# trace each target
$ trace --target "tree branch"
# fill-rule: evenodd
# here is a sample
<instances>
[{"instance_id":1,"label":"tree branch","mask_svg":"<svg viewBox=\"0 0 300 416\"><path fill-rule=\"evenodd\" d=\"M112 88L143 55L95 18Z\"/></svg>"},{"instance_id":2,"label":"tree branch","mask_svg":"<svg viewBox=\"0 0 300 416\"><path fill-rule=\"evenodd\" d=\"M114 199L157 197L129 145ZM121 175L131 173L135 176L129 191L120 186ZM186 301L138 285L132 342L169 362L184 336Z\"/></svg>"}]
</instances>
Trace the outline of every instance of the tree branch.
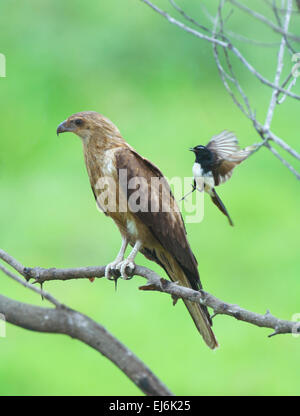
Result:
<instances>
[{"instance_id":1,"label":"tree branch","mask_svg":"<svg viewBox=\"0 0 300 416\"><path fill-rule=\"evenodd\" d=\"M243 4L235 0L227 0L231 3L237 7L250 15L255 18L255 19L260 21L270 27L274 31L280 34L288 37L293 40L297 42L300 42L300 37L288 32L280 27L276 25L271 21L268 19L263 15L249 8ZM292 11L292 7L290 10Z\"/></svg>"},{"instance_id":2,"label":"tree branch","mask_svg":"<svg viewBox=\"0 0 300 416\"><path fill-rule=\"evenodd\" d=\"M143 277L147 279L147 283L139 288L142 290L151 290L166 293L173 297L185 299L205 305L213 309L215 315L227 315L259 327L271 328L274 332L270 335L292 333L298 333L299 323L280 319L272 315L268 312L264 315L249 311L238 306L223 301L205 291L196 291L192 289L178 285L163 278L150 269L137 265L134 271L134 275ZM95 277L100 278L104 277L105 271L105 266L62 269L51 268L47 269L39 267L31 268L22 266L20 270L21 274L28 279L34 279L35 282L42 283L54 280L66 280ZM0 249L0 258L13 267L15 264L19 268L20 263Z\"/></svg>"},{"instance_id":3,"label":"tree branch","mask_svg":"<svg viewBox=\"0 0 300 416\"><path fill-rule=\"evenodd\" d=\"M274 84L278 87L280 82L280 79L283 67L284 50L287 43L286 41L286 37L283 35L279 49L278 56L277 71L276 69ZM279 93L278 89L279 88L273 90L271 99L266 119L264 129L269 130L271 124ZM283 29L285 33L288 31L289 24L291 16L292 4L292 0L288 0L287 5L287 10L284 24Z\"/></svg>"},{"instance_id":4,"label":"tree branch","mask_svg":"<svg viewBox=\"0 0 300 416\"><path fill-rule=\"evenodd\" d=\"M246 12L269 26L276 32L281 34L282 38L279 46L277 64L274 80L274 83L265 78L245 57L240 51L231 41L226 34L230 32L225 30L222 12L225 2L224 0L220 0L216 17L214 18L206 12L213 27L210 29L195 20L176 4L174 0L169 0L171 4L187 22L197 26L198 31L188 27L160 9L149 0L141 0L158 13L169 20L169 22L176 25L182 29L204 40L208 40L212 44L215 61L222 81L224 86L237 106L252 123L256 131L263 140L262 146L258 146L257 150L264 146L276 157L295 175L297 179L300 179L300 173L282 156L270 145L269 141L272 141L299 161L299 153L271 131L270 127L273 117L276 104L282 104L288 96L295 99L299 100L300 96L292 92L292 88L296 83L296 77L289 83L293 75L290 73L284 82L280 85L280 80L283 67L283 58L286 45L292 53L293 50L287 38L298 41L300 38L288 32L289 23L291 19L292 9L292 0L288 0L288 7L281 9L285 15L283 27L281 27L281 20L274 5L274 0L272 4L267 3L276 16L279 26L277 26L264 16L245 6L236 0L228 0L230 3ZM272 94L264 126L256 119L256 112L251 109L248 97L237 78L234 72L231 60L232 54L236 57L252 75L254 75L262 84L266 85L272 89ZM221 62L219 48L223 50L229 74L225 69ZM231 84L235 87L241 98L242 102L232 89ZM203 30L211 35L208 39L199 31ZM281 98L279 100L279 94L283 94Z\"/></svg>"},{"instance_id":5,"label":"tree branch","mask_svg":"<svg viewBox=\"0 0 300 416\"><path fill-rule=\"evenodd\" d=\"M153 9L155 11L168 20L170 23L175 25L179 27L185 31L192 34L197 37L212 43L216 43L221 46L227 47L228 45L225 43L216 39L214 39L195 30L185 25L181 22L171 16L152 3L148 0L140 0L143 2Z\"/></svg>"},{"instance_id":6,"label":"tree branch","mask_svg":"<svg viewBox=\"0 0 300 416\"><path fill-rule=\"evenodd\" d=\"M17 326L30 330L35 331L68 335L73 338L77 339L95 349L112 362L125 374L130 378L141 391L150 396L170 396L174 395L170 391L133 352L112 335L102 326L83 314L69 308L58 301L51 295L27 282L18 277L1 265L0 269L8 276L15 280L27 288L40 294L47 300L55 305L56 309L43 308L30 305L10 299L0 294L0 313L4 315L6 321ZM26 276L26 270L19 262L0 249L0 258L24 276ZM35 277L38 278L39 274L39 269L35 269ZM79 275L75 272L75 276Z\"/></svg>"},{"instance_id":7,"label":"tree branch","mask_svg":"<svg viewBox=\"0 0 300 416\"><path fill-rule=\"evenodd\" d=\"M223 42L215 38L206 36L200 32L189 27L185 25L181 22L177 20L159 8L154 4L148 0L140 0L169 21L172 25L173 24L177 26L183 30L188 32L200 39L213 43L228 49L239 59L248 70L264 84L272 88L277 88L281 92L295 99L300 100L300 96L282 88L276 86L257 71L247 60L239 50L230 42Z\"/></svg>"}]
</instances>

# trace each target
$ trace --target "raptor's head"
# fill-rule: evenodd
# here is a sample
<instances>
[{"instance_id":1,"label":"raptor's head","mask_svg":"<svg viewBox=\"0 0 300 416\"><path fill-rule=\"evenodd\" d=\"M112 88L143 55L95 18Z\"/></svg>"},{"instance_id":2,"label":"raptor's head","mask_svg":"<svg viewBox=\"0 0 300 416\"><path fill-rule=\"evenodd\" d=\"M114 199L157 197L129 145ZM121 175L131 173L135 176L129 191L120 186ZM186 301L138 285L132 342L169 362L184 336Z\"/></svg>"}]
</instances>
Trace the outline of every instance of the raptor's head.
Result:
<instances>
[{"instance_id":1,"label":"raptor's head","mask_svg":"<svg viewBox=\"0 0 300 416\"><path fill-rule=\"evenodd\" d=\"M108 119L102 115L96 112L92 111L86 111L73 114L60 124L57 128L57 136L61 133L68 132L74 133L81 138L84 142L88 141L92 136L101 138L102 137L108 138L120 137L120 133L116 126Z\"/></svg>"}]
</instances>

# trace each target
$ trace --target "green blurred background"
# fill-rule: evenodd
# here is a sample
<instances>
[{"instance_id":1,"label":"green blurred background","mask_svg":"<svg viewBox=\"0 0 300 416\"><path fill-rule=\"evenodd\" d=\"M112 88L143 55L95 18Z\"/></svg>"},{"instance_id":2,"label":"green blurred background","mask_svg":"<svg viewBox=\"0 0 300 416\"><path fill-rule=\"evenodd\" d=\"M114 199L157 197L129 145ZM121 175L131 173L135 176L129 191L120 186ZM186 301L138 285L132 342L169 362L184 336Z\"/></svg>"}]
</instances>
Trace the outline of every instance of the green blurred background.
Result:
<instances>
[{"instance_id":1,"label":"green blurred background","mask_svg":"<svg viewBox=\"0 0 300 416\"><path fill-rule=\"evenodd\" d=\"M93 110L103 113L117 125L128 142L160 167L167 177L190 176L193 158L186 148L208 141L211 136L225 129L235 130L242 146L260 141L250 123L234 105L221 83L212 55L211 45L197 39L173 26L138 0L64 0L24 1L11 0L2 2L0 51L7 56L7 78L1 78L0 222L1 232L0 246L28 266L69 267L106 264L114 258L120 246L120 235L113 222L97 211L85 169L80 141L73 134L56 137L56 126L73 112ZM213 353L204 345L181 301L174 308L168 295L137 291L144 279L137 277L127 282L120 281L116 293L112 282L102 279L91 284L88 280L48 283L45 288L67 305L84 313L103 325L138 355L177 395L276 395L299 394L300 340L288 335L267 338L271 331L246 324L225 316L216 316L213 326L221 347ZM262 149L236 170L231 182L218 190L237 226L230 228L226 219L206 197L205 220L199 224L187 224L188 237L199 263L199 269L205 289L224 300L261 313L268 309L276 316L287 319L300 312L299 297L299 230L300 183L267 149ZM98 353L80 342L62 335L38 334L8 324L6 338L0 338L0 395L132 395L141 393L116 367ZM299 151L299 103L288 99L276 111L273 126L275 132ZM237 64L236 68L260 120L264 120L271 92ZM231 30L253 38L273 42L279 39L270 31L241 12L235 12L227 23ZM273 79L277 49L259 47L235 41L249 59L268 78ZM1 293L14 299L33 304L49 306L38 297L2 274ZM187 11L204 23L209 24L199 2L185 2ZM136 263L151 267L163 275L163 271L139 255ZM291 68L291 58L286 56L285 75ZM251 5L265 12L259 1L250 1ZM169 10L168 1L156 1L158 5ZM216 2L205 1L210 10L215 9ZM295 16L294 28L299 26L299 17Z\"/></svg>"}]
</instances>

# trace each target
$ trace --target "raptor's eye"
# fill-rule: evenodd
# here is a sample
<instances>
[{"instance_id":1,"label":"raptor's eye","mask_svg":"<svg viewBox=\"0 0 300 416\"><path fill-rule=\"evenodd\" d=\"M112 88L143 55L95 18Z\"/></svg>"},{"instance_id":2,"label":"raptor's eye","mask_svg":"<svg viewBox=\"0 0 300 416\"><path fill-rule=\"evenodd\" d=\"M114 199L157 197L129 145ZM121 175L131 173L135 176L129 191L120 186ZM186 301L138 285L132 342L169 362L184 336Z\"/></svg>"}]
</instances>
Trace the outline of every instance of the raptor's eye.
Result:
<instances>
[{"instance_id":1,"label":"raptor's eye","mask_svg":"<svg viewBox=\"0 0 300 416\"><path fill-rule=\"evenodd\" d=\"M75 125L80 126L84 125L83 124L83 120L81 119L75 119L74 121Z\"/></svg>"}]
</instances>

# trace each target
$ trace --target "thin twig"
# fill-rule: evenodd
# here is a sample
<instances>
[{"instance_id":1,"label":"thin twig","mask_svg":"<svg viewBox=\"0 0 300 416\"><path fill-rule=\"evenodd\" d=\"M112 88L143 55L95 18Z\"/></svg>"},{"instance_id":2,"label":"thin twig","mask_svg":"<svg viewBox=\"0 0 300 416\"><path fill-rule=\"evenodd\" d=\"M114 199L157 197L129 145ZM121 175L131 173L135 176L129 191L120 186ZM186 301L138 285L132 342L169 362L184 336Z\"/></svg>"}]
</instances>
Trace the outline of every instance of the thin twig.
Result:
<instances>
[{"instance_id":1,"label":"thin twig","mask_svg":"<svg viewBox=\"0 0 300 416\"><path fill-rule=\"evenodd\" d=\"M297 79L295 76L290 83L287 88L287 91L289 91L295 86ZM287 97L288 96L284 95L280 98L281 99L277 98L277 104L279 104L279 105L283 103Z\"/></svg>"},{"instance_id":2,"label":"thin twig","mask_svg":"<svg viewBox=\"0 0 300 416\"><path fill-rule=\"evenodd\" d=\"M273 89L273 90L269 107L267 114L264 128L269 131L272 120L277 101L278 95L279 93L278 88L283 67L284 52L286 44L286 37L283 35L279 49L277 67L275 75L274 84L277 88ZM284 32L288 31L289 24L291 16L292 0L288 0L287 7L287 11L283 27Z\"/></svg>"},{"instance_id":3,"label":"thin twig","mask_svg":"<svg viewBox=\"0 0 300 416\"><path fill-rule=\"evenodd\" d=\"M250 120L263 141L262 146L266 147L299 179L300 175L273 147L269 145L268 141L272 141L278 145L297 159L300 160L300 154L290 146L282 139L275 135L270 129L276 103L281 103L285 100L287 96L299 100L300 96L290 91L295 84L295 80L288 84L293 74L290 74L280 86L280 77L282 72L283 62L283 57L285 46L289 46L287 37L298 40L299 38L288 33L288 28L292 11L291 4L291 0L289 0L288 7L285 12L285 16L284 27L282 28L275 25L266 18L258 13L252 11L245 6L234 0L229 0L233 4L248 12L258 19L269 25L276 31L282 35L282 40L279 48L276 73L274 83L265 78L262 74L257 71L244 56L232 43L226 34L224 23L222 16L222 9L225 1L221 0L219 4L217 16L213 19L207 11L208 19L213 23L212 35L209 39L213 46L214 56L223 84L237 106ZM236 57L244 66L252 74L262 83L272 88L272 95L264 127L261 124L256 118L256 114L251 108L248 98L237 78L235 75L229 53L233 53ZM204 39L202 34L194 30L187 30L187 26L181 24L148 0L140 0L164 17L170 22L200 38ZM169 0L174 8L188 21L194 24L199 28L203 30L202 25L186 13L176 4L174 0ZM222 47L225 55L227 66L229 70L229 75L225 70L222 65L217 47ZM232 89L230 83L233 83L243 100L244 106L240 101ZM217 32L218 23L221 31ZM281 22L280 18L278 17L279 26ZM283 95L279 101L279 94Z\"/></svg>"},{"instance_id":4,"label":"thin twig","mask_svg":"<svg viewBox=\"0 0 300 416\"><path fill-rule=\"evenodd\" d=\"M244 11L256 19L262 22L271 28L276 32L282 35L286 36L295 41L300 42L300 37L286 31L280 27L276 25L271 21L264 16L257 12L249 8L243 4L242 4L236 0L227 0L231 3L240 9Z\"/></svg>"},{"instance_id":5,"label":"thin twig","mask_svg":"<svg viewBox=\"0 0 300 416\"><path fill-rule=\"evenodd\" d=\"M253 45L258 46L265 47L274 48L279 46L279 42L266 42L260 41L246 37L246 36L239 34L230 30L225 30L227 31L223 32L234 38L242 42L248 43Z\"/></svg>"},{"instance_id":6,"label":"thin twig","mask_svg":"<svg viewBox=\"0 0 300 416\"><path fill-rule=\"evenodd\" d=\"M184 10L177 5L174 0L169 0L171 4L186 20L203 30L211 34L211 30L201 24L193 18L187 14Z\"/></svg>"},{"instance_id":7,"label":"thin twig","mask_svg":"<svg viewBox=\"0 0 300 416\"><path fill-rule=\"evenodd\" d=\"M278 47L280 43L278 42L265 42L249 38L245 36L232 31L232 30L228 29L224 30L224 34L226 34L231 37L243 42L251 44L258 46L266 47L270 47L275 48L273 47ZM214 26L215 19L208 11L204 4L200 4L203 11L206 16L211 22Z\"/></svg>"},{"instance_id":8,"label":"thin twig","mask_svg":"<svg viewBox=\"0 0 300 416\"><path fill-rule=\"evenodd\" d=\"M274 88L283 93L295 99L300 100L300 96L280 87L275 86L275 85L260 74L244 57L237 48L230 44L227 48L232 51L237 57L246 67L250 72L254 75L264 84L274 89Z\"/></svg>"},{"instance_id":9,"label":"thin twig","mask_svg":"<svg viewBox=\"0 0 300 416\"><path fill-rule=\"evenodd\" d=\"M286 14L286 9L281 8L277 7L276 8L277 12L279 12L283 14ZM269 0L264 0L264 1L267 5L272 7L272 2ZM295 9L292 9L292 13L296 13L299 14L299 10ZM296 2L298 1L300 0L296 0Z\"/></svg>"},{"instance_id":10,"label":"thin twig","mask_svg":"<svg viewBox=\"0 0 300 416\"><path fill-rule=\"evenodd\" d=\"M295 168L280 155L277 150L273 148L270 144L265 145L268 147L272 154L273 152L274 156L278 158L291 172L296 176L298 180L300 180L300 176L299 172L297 172Z\"/></svg>"},{"instance_id":11,"label":"thin twig","mask_svg":"<svg viewBox=\"0 0 300 416\"><path fill-rule=\"evenodd\" d=\"M272 7L273 11L279 26L282 27L282 24L281 19L279 15L278 10L276 6L276 0L273 0ZM289 41L286 35L284 34L283 33L284 40L285 38L286 45L291 55L292 55L296 52ZM287 8L285 15L287 15L288 11L288 9ZM287 31L283 26L283 30L286 32ZM292 15L292 9L291 7L290 12Z\"/></svg>"},{"instance_id":12,"label":"thin twig","mask_svg":"<svg viewBox=\"0 0 300 416\"><path fill-rule=\"evenodd\" d=\"M51 303L55 305L56 307L63 308L64 306L50 294L39 288L19 277L5 268L4 266L0 264L0 270L5 274L25 287L31 290L40 295Z\"/></svg>"},{"instance_id":13,"label":"thin twig","mask_svg":"<svg viewBox=\"0 0 300 416\"><path fill-rule=\"evenodd\" d=\"M232 67L227 49L223 48L226 60L231 76L228 75L224 69L220 61L219 56L217 45L213 43L213 48L214 56L221 78L225 87L235 103L246 116L252 120L253 118L252 110L250 106L249 101L235 75ZM224 0L221 0L218 9L218 13L215 19L213 29L213 35L215 36L218 25L220 22L220 32L221 36L224 36L224 26L222 16L222 9L224 4ZM234 83L239 92L242 97L247 109L246 111L242 105L237 98L230 87L225 78L229 79L233 83Z\"/></svg>"},{"instance_id":14,"label":"thin twig","mask_svg":"<svg viewBox=\"0 0 300 416\"><path fill-rule=\"evenodd\" d=\"M225 43L217 39L214 39L195 30L185 25L181 22L177 20L159 8L148 0L140 0L146 4L169 21L170 23L175 25L188 32L201 39L214 43L216 43L221 46L227 47L228 45Z\"/></svg>"},{"instance_id":15,"label":"thin twig","mask_svg":"<svg viewBox=\"0 0 300 416\"><path fill-rule=\"evenodd\" d=\"M230 42L226 43L219 40L215 38L209 37L187 26L175 19L167 13L162 10L148 0L140 0L169 21L170 23L175 25L199 38L216 44L225 48L228 48L245 66L259 81L268 86L277 89L281 92L295 99L300 100L300 96L284 89L276 86L262 75L253 67L236 47Z\"/></svg>"},{"instance_id":16,"label":"thin twig","mask_svg":"<svg viewBox=\"0 0 300 416\"><path fill-rule=\"evenodd\" d=\"M284 142L270 131L264 131L264 130L263 126L258 123L256 119L254 119L253 124L256 130L263 140L261 146L264 146L268 148L271 152L276 157L295 175L298 180L300 180L300 173L286 160L268 143L269 140L273 140L275 142L280 145L281 143L281 147L293 154L295 151L292 149ZM297 158L299 157L299 156L296 152Z\"/></svg>"}]
</instances>

